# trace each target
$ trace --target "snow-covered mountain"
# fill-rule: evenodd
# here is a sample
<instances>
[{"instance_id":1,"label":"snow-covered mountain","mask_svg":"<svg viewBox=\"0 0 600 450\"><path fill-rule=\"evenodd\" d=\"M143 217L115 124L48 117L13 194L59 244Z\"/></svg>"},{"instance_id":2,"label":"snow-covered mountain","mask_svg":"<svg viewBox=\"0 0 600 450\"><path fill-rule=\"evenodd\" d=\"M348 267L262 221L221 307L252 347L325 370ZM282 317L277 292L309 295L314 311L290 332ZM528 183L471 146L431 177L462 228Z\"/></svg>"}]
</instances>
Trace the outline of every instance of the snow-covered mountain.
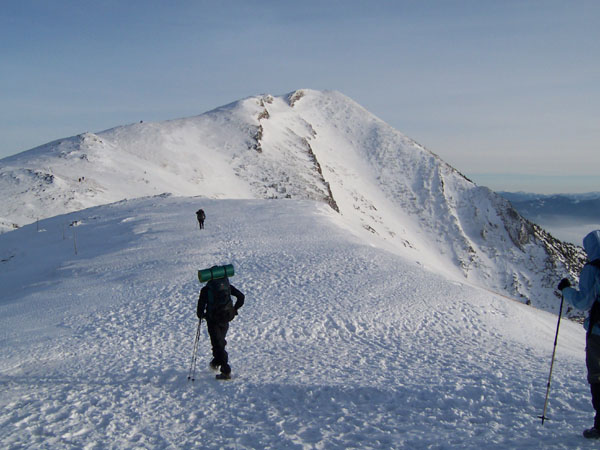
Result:
<instances>
[{"instance_id":1,"label":"snow-covered mountain","mask_svg":"<svg viewBox=\"0 0 600 450\"><path fill-rule=\"evenodd\" d=\"M574 246L557 241L537 226L522 218L506 200L486 188L477 186L435 155L388 125L340 93L300 90L280 97L268 95L248 98L195 117L158 123L140 123L116 128L95 134L89 133L53 142L0 161L0 217L5 227L19 226L41 218L125 199L168 192L178 195L238 199L285 198L317 200L326 203L343 217L349 230L368 240L384 241L389 250L447 276L476 284L546 309L556 309L554 286L566 274L576 275L584 255Z\"/></svg>"}]
</instances>

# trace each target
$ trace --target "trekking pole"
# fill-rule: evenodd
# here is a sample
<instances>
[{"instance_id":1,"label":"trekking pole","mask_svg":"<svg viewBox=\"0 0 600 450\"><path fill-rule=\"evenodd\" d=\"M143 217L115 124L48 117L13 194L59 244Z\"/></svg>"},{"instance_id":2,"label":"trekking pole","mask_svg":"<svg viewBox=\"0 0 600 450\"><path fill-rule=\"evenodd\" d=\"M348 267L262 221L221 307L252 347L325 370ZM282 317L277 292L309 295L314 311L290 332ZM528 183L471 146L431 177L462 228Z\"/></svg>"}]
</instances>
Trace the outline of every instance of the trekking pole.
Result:
<instances>
[{"instance_id":1,"label":"trekking pole","mask_svg":"<svg viewBox=\"0 0 600 450\"><path fill-rule=\"evenodd\" d=\"M561 300L557 324L553 350L551 362L549 375L547 385L543 414L537 417L542 420L542 426L547 418L546 413L549 396L553 366L554 363L557 344L557 341L560 323L562 312L564 300L564 296L561 292Z\"/></svg>"},{"instance_id":2,"label":"trekking pole","mask_svg":"<svg viewBox=\"0 0 600 450\"><path fill-rule=\"evenodd\" d=\"M199 321L195 338L194 343L191 364L190 369L188 375L188 380L194 381L195 379L195 374L196 364L198 345L200 333L201 320L199 320Z\"/></svg>"},{"instance_id":3,"label":"trekking pole","mask_svg":"<svg viewBox=\"0 0 600 450\"><path fill-rule=\"evenodd\" d=\"M195 381L195 375L197 355L198 346L199 338L200 334L201 320L199 320L197 328L197 330L194 342L192 357L191 364L187 379L193 381L191 382Z\"/></svg>"}]
</instances>

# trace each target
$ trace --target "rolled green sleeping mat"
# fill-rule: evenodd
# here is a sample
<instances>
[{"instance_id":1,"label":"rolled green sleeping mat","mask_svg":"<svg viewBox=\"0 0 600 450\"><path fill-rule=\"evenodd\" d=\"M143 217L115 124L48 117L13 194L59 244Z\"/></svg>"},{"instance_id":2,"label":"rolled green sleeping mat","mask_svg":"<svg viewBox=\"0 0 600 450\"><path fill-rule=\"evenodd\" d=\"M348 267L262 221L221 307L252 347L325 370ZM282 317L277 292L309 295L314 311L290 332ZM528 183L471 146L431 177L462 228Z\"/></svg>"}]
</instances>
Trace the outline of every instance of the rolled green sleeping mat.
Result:
<instances>
[{"instance_id":1,"label":"rolled green sleeping mat","mask_svg":"<svg viewBox=\"0 0 600 450\"><path fill-rule=\"evenodd\" d=\"M214 266L210 268L201 270L198 271L198 277L200 282L206 282L212 280L226 277L230 277L234 275L234 268L232 264L221 266Z\"/></svg>"}]
</instances>

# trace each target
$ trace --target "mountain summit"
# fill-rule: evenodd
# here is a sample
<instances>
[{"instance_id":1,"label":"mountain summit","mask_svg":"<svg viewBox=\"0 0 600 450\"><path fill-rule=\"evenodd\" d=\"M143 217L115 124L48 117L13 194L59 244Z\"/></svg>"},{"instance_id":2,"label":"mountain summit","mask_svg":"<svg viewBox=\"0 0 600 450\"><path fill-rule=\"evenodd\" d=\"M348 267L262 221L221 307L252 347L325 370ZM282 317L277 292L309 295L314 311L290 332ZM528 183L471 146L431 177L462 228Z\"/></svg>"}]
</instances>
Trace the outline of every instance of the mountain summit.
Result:
<instances>
[{"instance_id":1,"label":"mountain summit","mask_svg":"<svg viewBox=\"0 0 600 450\"><path fill-rule=\"evenodd\" d=\"M139 123L59 140L0 160L0 221L5 229L20 226L39 219L121 200L169 192L175 195L238 199L277 198L308 199L326 203L337 212L349 230L425 267L546 309L556 310L555 282L569 273L576 274L582 262L582 253L574 246L557 241L539 227L521 217L505 199L486 188L477 186L437 156L379 119L349 98L337 92L325 92L303 89L281 96L264 95L241 100L195 117L155 123Z\"/></svg>"}]
</instances>

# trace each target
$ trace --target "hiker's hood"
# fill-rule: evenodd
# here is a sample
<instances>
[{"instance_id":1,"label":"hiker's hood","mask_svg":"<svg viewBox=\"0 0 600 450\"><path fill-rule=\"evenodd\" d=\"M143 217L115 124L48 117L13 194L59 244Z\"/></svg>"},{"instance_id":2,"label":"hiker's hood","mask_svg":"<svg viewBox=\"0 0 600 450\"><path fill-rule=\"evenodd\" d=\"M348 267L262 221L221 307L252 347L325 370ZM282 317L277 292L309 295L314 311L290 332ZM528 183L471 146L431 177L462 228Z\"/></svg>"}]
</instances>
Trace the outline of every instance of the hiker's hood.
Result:
<instances>
[{"instance_id":1,"label":"hiker's hood","mask_svg":"<svg viewBox=\"0 0 600 450\"><path fill-rule=\"evenodd\" d=\"M595 230L586 235L583 241L583 246L588 256L589 261L594 261L600 258L600 230Z\"/></svg>"}]
</instances>

